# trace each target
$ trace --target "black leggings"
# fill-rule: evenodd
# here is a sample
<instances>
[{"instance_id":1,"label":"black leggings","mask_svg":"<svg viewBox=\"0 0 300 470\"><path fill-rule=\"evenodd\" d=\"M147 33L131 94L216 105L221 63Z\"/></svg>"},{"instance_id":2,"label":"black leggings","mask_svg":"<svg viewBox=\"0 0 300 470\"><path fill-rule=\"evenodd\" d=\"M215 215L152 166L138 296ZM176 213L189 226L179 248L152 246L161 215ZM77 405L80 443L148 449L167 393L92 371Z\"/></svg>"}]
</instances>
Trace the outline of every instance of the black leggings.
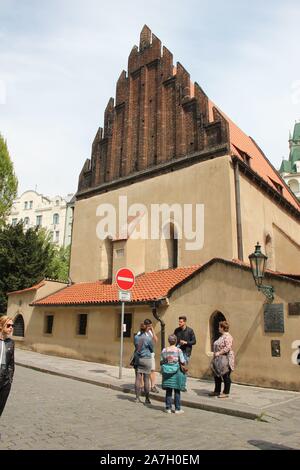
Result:
<instances>
[{"instance_id":1,"label":"black leggings","mask_svg":"<svg viewBox=\"0 0 300 470\"><path fill-rule=\"evenodd\" d=\"M229 394L231 385L231 381L230 377L231 371L230 369L229 372L228 372L221 377L215 376L214 375L215 384L215 388L214 392L220 394L221 392L221 388L222 380L223 378L224 384L224 389L223 393L227 395Z\"/></svg>"},{"instance_id":2,"label":"black leggings","mask_svg":"<svg viewBox=\"0 0 300 470\"><path fill-rule=\"evenodd\" d=\"M6 404L7 399L9 395L11 387L11 384L8 382L5 383L5 385L2 385L0 381L0 416L1 416L3 411Z\"/></svg>"}]
</instances>

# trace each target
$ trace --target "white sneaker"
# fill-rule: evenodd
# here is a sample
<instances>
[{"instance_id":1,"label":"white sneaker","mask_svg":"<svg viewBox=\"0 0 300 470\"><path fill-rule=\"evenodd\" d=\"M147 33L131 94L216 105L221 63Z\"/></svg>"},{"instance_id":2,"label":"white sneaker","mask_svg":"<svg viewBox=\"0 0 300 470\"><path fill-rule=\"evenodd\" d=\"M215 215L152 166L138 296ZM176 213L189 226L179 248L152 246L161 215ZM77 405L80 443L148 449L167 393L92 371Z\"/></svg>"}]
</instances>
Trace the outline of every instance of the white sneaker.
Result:
<instances>
[{"instance_id":1,"label":"white sneaker","mask_svg":"<svg viewBox=\"0 0 300 470\"><path fill-rule=\"evenodd\" d=\"M181 409L179 410L175 410L175 414L183 414L184 412L185 411Z\"/></svg>"},{"instance_id":2,"label":"white sneaker","mask_svg":"<svg viewBox=\"0 0 300 470\"><path fill-rule=\"evenodd\" d=\"M164 409L165 413L171 414L172 413L171 409L165 409L165 411Z\"/></svg>"}]
</instances>

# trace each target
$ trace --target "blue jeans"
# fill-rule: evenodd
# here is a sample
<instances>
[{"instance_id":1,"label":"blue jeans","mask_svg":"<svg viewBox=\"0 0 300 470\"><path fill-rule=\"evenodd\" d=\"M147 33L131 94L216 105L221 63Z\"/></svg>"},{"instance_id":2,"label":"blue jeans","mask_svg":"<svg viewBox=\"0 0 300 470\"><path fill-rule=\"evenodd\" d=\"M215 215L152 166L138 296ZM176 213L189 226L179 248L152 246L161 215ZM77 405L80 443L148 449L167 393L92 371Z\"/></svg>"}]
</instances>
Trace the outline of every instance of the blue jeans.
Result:
<instances>
[{"instance_id":1,"label":"blue jeans","mask_svg":"<svg viewBox=\"0 0 300 470\"><path fill-rule=\"evenodd\" d=\"M176 410L180 410L181 403L180 402L180 391L181 390L177 389L166 388L166 396L165 401L166 405L166 409L171 409L172 407L172 392L174 389L174 396L175 408Z\"/></svg>"},{"instance_id":2,"label":"blue jeans","mask_svg":"<svg viewBox=\"0 0 300 470\"><path fill-rule=\"evenodd\" d=\"M183 352L183 354L185 361L185 365L187 366L189 362L190 358L191 357L185 354L187 353Z\"/></svg>"}]
</instances>

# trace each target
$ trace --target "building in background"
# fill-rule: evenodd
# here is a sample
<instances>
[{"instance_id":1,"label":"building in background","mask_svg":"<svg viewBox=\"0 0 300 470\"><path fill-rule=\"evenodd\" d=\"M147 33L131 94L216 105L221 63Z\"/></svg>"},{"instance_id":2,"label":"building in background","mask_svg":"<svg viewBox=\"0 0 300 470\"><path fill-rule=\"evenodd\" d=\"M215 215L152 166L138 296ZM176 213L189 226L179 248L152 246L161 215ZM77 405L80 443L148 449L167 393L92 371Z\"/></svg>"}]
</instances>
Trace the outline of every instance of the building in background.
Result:
<instances>
[{"instance_id":1,"label":"building in background","mask_svg":"<svg viewBox=\"0 0 300 470\"><path fill-rule=\"evenodd\" d=\"M21 196L15 199L8 220L9 224L16 225L19 221L23 220L26 229L37 226L41 226L50 232L52 236L52 241L60 246L68 246L71 242L71 236L73 212L74 200L72 204L73 194L69 194L65 197L57 195L52 198L38 193L32 189L24 192Z\"/></svg>"},{"instance_id":2,"label":"building in background","mask_svg":"<svg viewBox=\"0 0 300 470\"><path fill-rule=\"evenodd\" d=\"M290 149L289 160L283 160L280 169L280 174L297 198L300 199L300 121L295 123L293 134L292 137L290 134L289 145Z\"/></svg>"},{"instance_id":3,"label":"building in background","mask_svg":"<svg viewBox=\"0 0 300 470\"><path fill-rule=\"evenodd\" d=\"M104 114L104 126L98 130L92 145L91 159L86 160L80 174L75 206L70 265L70 282L66 286L47 283L9 294L8 313L17 324L21 317L25 327L21 337L14 336L20 347L43 353L118 365L119 358L121 330L124 338L124 364L129 365L133 337L143 319L153 316L153 324L162 348L168 334L177 327L179 314L186 314L197 338L188 372L195 377L208 377L211 372L212 345L219 333L219 321L228 320L233 338L237 366L232 378L237 382L300 391L299 366L292 361L293 344L298 344L300 313L300 203L269 161L253 138L249 137L214 104L179 62L174 66L172 54L146 25L141 32L139 47L134 46L129 55L127 71L122 71L116 85L116 99L110 98ZM269 305L254 284L248 258L258 240L268 258L265 283L275 288L274 303ZM125 328L121 323L121 308L115 276L120 267L130 267L137 277L124 313Z\"/></svg>"}]
</instances>

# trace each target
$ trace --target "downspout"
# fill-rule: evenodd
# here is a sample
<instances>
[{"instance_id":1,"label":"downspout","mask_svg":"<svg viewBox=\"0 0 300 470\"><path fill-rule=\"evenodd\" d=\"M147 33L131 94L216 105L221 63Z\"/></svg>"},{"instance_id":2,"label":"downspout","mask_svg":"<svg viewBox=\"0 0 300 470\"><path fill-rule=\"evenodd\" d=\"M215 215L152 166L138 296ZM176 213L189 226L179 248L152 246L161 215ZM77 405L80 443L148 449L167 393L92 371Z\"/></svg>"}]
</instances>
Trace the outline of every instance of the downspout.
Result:
<instances>
[{"instance_id":1,"label":"downspout","mask_svg":"<svg viewBox=\"0 0 300 470\"><path fill-rule=\"evenodd\" d=\"M157 308L159 304L159 302L155 301L152 304L152 313L155 319L160 322L161 326L161 350L165 348L165 323L159 316L157 312Z\"/></svg>"},{"instance_id":2,"label":"downspout","mask_svg":"<svg viewBox=\"0 0 300 470\"><path fill-rule=\"evenodd\" d=\"M236 213L236 219L237 237L238 259L242 261L243 261L243 247L242 226L241 211L240 188L240 182L239 171L238 160L236 159L234 163L234 171L235 191Z\"/></svg>"}]
</instances>

